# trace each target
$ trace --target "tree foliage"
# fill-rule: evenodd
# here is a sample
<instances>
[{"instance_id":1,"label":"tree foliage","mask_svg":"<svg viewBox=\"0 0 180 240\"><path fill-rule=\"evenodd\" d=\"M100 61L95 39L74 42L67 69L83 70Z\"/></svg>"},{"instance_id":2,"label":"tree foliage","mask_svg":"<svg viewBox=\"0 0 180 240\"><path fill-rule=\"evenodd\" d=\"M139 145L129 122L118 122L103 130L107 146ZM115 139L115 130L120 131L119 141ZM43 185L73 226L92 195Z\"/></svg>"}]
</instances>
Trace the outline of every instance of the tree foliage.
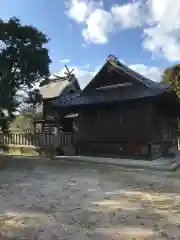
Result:
<instances>
[{"instance_id":1,"label":"tree foliage","mask_svg":"<svg viewBox=\"0 0 180 240\"><path fill-rule=\"evenodd\" d=\"M33 131L33 128L32 121L37 120L42 118L42 112L37 112L35 107L30 106L25 109L23 109L21 110L20 115L15 116L11 122L9 126L10 131L13 132L20 132Z\"/></svg>"},{"instance_id":2,"label":"tree foliage","mask_svg":"<svg viewBox=\"0 0 180 240\"><path fill-rule=\"evenodd\" d=\"M29 105L28 106L36 107L37 104L41 104L43 99L42 98L41 94L40 93L39 89L33 89L33 90L28 92L28 96L25 100L25 103Z\"/></svg>"},{"instance_id":3,"label":"tree foliage","mask_svg":"<svg viewBox=\"0 0 180 240\"><path fill-rule=\"evenodd\" d=\"M162 81L163 83L167 83L177 94L179 97L180 95L180 64L177 64L173 66L168 68L164 71L164 73L162 77Z\"/></svg>"},{"instance_id":4,"label":"tree foliage","mask_svg":"<svg viewBox=\"0 0 180 240\"><path fill-rule=\"evenodd\" d=\"M49 76L49 65L51 61L48 54L48 50L44 47L48 42L47 36L33 26L22 25L19 19L15 18L11 18L6 22L0 19L0 109L7 109L10 114L17 109L21 103L24 95L28 93L29 99L28 97L29 104L33 99L33 105L35 100L40 100L40 95L38 99L38 90L33 90L36 84Z\"/></svg>"}]
</instances>

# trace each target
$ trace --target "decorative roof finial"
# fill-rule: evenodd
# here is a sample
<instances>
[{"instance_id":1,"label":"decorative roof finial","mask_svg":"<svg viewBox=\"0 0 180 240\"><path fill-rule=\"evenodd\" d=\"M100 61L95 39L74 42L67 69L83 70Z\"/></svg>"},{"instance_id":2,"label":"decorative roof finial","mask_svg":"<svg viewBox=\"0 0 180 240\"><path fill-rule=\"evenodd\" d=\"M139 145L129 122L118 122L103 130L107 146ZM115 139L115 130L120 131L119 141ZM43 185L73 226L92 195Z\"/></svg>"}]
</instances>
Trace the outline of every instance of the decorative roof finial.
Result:
<instances>
[{"instance_id":1,"label":"decorative roof finial","mask_svg":"<svg viewBox=\"0 0 180 240\"><path fill-rule=\"evenodd\" d=\"M65 64L66 71L68 71L63 73L67 76L69 82L70 81L73 79L74 74L73 73L74 69L75 68L71 69L71 72Z\"/></svg>"},{"instance_id":2,"label":"decorative roof finial","mask_svg":"<svg viewBox=\"0 0 180 240\"><path fill-rule=\"evenodd\" d=\"M115 55L110 54L109 56L108 54L108 57L106 61L110 61L115 62L117 61L117 57L113 56Z\"/></svg>"}]
</instances>

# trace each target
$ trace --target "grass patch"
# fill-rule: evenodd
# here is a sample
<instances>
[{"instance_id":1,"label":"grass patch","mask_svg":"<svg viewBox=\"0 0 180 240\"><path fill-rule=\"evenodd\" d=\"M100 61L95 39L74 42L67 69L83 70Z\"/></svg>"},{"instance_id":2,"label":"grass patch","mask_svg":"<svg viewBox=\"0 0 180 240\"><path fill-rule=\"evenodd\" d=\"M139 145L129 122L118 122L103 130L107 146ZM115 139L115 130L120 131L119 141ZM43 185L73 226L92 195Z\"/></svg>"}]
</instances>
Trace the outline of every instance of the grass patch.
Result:
<instances>
[{"instance_id":1,"label":"grass patch","mask_svg":"<svg viewBox=\"0 0 180 240\"><path fill-rule=\"evenodd\" d=\"M34 148L23 146L16 146L12 147L13 146L9 147L7 153L10 155L15 155L30 156L39 156L39 148Z\"/></svg>"},{"instance_id":2,"label":"grass patch","mask_svg":"<svg viewBox=\"0 0 180 240\"><path fill-rule=\"evenodd\" d=\"M2 151L6 154L11 155L15 155L15 156L19 155L24 156L39 156L40 151L40 147L29 146L17 145L5 145L0 147Z\"/></svg>"},{"instance_id":3,"label":"grass patch","mask_svg":"<svg viewBox=\"0 0 180 240\"><path fill-rule=\"evenodd\" d=\"M7 145L3 146L0 146L0 148L3 153L7 155L16 156L26 156L43 157L47 157L51 159L53 159L57 154L55 149L51 149L39 147L22 145Z\"/></svg>"}]
</instances>

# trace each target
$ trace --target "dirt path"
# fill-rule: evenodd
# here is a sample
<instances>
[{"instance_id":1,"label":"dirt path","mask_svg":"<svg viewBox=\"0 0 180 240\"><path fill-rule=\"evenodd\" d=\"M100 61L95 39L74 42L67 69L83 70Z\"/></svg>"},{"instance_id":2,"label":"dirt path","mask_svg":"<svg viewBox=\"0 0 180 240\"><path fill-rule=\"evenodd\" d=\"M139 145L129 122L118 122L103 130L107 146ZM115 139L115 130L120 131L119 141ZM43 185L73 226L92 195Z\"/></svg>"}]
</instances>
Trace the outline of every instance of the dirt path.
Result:
<instances>
[{"instance_id":1,"label":"dirt path","mask_svg":"<svg viewBox=\"0 0 180 240\"><path fill-rule=\"evenodd\" d=\"M98 166L98 168L92 165L78 165L63 164L58 166L38 166L9 168L0 172L0 232L10 239L15 240L27 239L31 240L35 239L54 240L60 239L75 240L87 240L91 239L95 240L118 239L144 239L180 239L180 173L160 174L156 172L152 174L147 172L128 172L121 170L110 169Z\"/></svg>"}]
</instances>

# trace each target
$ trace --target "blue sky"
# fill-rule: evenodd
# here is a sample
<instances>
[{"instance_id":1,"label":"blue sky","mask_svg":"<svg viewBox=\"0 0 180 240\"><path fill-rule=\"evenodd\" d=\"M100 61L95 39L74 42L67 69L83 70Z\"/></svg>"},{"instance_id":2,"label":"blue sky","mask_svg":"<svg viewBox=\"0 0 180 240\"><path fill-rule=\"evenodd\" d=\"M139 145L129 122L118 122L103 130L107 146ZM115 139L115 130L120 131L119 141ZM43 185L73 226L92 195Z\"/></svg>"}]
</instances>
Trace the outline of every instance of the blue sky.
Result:
<instances>
[{"instance_id":1,"label":"blue sky","mask_svg":"<svg viewBox=\"0 0 180 240\"><path fill-rule=\"evenodd\" d=\"M106 0L102 1L94 0L55 0L51 1L47 0L33 0L29 1L23 0L1 0L0 15L2 19L7 19L13 16L19 17L22 23L34 25L48 35L50 41L47 47L50 51L50 56L52 60L51 69L51 73L63 73L63 67L65 60L69 66L75 67L75 71L82 79L82 81L88 81L82 77L86 75L90 77L94 74L109 54L113 54L117 56L129 66L143 74L158 80L160 74L163 69L179 61L180 59L180 44L179 40L180 20L180 0L175 0L173 2L169 0L149 0L145 3L141 0Z\"/></svg>"}]
</instances>

